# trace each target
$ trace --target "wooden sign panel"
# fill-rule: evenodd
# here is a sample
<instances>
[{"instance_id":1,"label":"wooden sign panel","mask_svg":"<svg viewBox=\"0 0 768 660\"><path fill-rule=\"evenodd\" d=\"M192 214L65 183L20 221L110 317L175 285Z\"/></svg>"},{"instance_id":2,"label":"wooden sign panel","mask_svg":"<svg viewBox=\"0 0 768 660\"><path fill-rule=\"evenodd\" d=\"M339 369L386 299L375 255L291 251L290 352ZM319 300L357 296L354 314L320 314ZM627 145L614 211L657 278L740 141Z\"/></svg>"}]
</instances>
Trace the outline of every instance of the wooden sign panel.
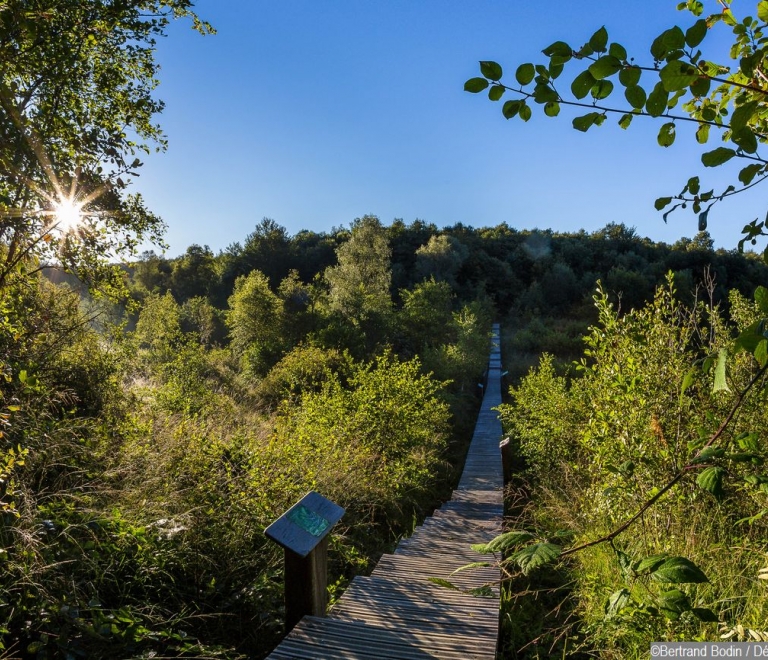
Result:
<instances>
[{"instance_id":1,"label":"wooden sign panel","mask_svg":"<svg viewBox=\"0 0 768 660\"><path fill-rule=\"evenodd\" d=\"M310 491L297 503L293 506L265 530L265 535L286 549L302 557L306 557L330 531L333 526L339 521L345 512L343 508L314 491Z\"/></svg>"}]
</instances>

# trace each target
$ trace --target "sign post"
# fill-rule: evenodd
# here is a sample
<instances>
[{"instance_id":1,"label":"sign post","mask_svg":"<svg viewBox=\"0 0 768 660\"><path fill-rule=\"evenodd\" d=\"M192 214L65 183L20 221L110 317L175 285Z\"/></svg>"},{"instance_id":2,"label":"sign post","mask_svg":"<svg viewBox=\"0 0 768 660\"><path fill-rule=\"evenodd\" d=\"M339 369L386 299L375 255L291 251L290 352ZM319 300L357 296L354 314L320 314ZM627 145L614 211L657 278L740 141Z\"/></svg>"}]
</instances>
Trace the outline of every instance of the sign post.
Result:
<instances>
[{"instance_id":1,"label":"sign post","mask_svg":"<svg viewBox=\"0 0 768 660\"><path fill-rule=\"evenodd\" d=\"M264 531L265 535L283 547L285 555L285 584L286 630L290 631L304 615L325 616L327 606L327 559L328 533L341 518L346 510L314 491L310 491Z\"/></svg>"}]
</instances>

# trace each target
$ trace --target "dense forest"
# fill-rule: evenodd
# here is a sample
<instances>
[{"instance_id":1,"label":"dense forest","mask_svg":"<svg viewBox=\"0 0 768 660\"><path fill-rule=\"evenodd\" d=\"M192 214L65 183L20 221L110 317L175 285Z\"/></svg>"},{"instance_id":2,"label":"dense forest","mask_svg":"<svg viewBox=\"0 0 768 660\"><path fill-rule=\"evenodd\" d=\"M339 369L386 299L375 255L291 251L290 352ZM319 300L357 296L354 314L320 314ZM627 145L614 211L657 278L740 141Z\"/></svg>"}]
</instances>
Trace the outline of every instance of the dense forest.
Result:
<instances>
[{"instance_id":1,"label":"dense forest","mask_svg":"<svg viewBox=\"0 0 768 660\"><path fill-rule=\"evenodd\" d=\"M544 417L558 427L532 436L556 445L528 445L527 423L506 412L529 460L543 452L551 461L533 460L539 479L556 456L570 456L565 423L578 408L549 410L547 397L565 391L556 371L585 384L589 375L568 371L568 364L599 332L587 328L615 313L615 324L643 313L660 285L677 292L664 304L695 307L700 300L730 310L728 290L752 291L768 272L762 261L733 252L714 251L706 233L674 245L655 244L620 224L589 235L460 226L441 229L422 222L384 224L367 215L328 234L301 232L295 236L266 218L243 240L217 255L197 245L173 260L150 252L119 272L128 295L122 306L86 293L57 268L18 275L3 291L4 400L2 638L6 653L45 657L255 656L268 651L282 633L281 551L263 536L264 528L309 489L316 489L348 510L331 544L331 594L338 594L352 575L363 571L450 491L472 428L478 381L486 364L490 321L498 318L505 329L506 363L516 369L544 349L557 355L524 381L515 395L521 406L539 405L525 419ZM593 299L598 280L601 286L597 308Z\"/></svg>"}]
</instances>

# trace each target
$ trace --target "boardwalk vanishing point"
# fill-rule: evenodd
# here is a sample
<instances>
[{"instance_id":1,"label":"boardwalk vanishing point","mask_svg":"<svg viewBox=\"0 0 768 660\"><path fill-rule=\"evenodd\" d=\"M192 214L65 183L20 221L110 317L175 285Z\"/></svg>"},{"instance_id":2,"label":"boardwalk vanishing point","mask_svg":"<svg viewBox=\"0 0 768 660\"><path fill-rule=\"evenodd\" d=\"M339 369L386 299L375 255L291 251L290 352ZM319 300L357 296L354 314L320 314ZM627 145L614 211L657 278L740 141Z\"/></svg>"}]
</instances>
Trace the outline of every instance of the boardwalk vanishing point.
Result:
<instances>
[{"instance_id":1,"label":"boardwalk vanishing point","mask_svg":"<svg viewBox=\"0 0 768 660\"><path fill-rule=\"evenodd\" d=\"M501 403L501 365L499 324L493 326L487 382L481 408L460 481L452 496L406 539L401 540L393 554L382 556L371 576L357 576L326 617L305 616L268 658L275 660L298 659L317 660L347 659L418 660L433 658L464 660L492 660L496 654L499 619L499 568L494 566L476 568L451 574L458 568L472 562L489 560L470 548L471 544L487 542L501 533L503 512L503 476L499 445L502 435L501 423L494 409ZM433 583L429 577L446 579L463 590L491 585L489 597L477 597Z\"/></svg>"}]
</instances>

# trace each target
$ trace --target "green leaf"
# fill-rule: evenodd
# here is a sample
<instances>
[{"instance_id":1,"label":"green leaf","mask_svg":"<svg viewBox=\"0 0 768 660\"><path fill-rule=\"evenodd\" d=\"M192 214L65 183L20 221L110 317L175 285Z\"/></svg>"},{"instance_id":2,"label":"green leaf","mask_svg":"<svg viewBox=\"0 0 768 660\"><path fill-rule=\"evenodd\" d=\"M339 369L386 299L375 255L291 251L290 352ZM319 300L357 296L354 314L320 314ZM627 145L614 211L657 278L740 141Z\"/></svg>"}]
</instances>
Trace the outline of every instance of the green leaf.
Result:
<instances>
[{"instance_id":1,"label":"green leaf","mask_svg":"<svg viewBox=\"0 0 768 660\"><path fill-rule=\"evenodd\" d=\"M432 577L427 577L428 581L440 586L454 590L461 591L459 587L449 581L442 578Z\"/></svg>"},{"instance_id":2,"label":"green leaf","mask_svg":"<svg viewBox=\"0 0 768 660\"><path fill-rule=\"evenodd\" d=\"M718 353L718 357L715 371L713 392L724 391L729 392L730 390L727 384L726 379L727 348L721 348Z\"/></svg>"},{"instance_id":3,"label":"green leaf","mask_svg":"<svg viewBox=\"0 0 768 660\"><path fill-rule=\"evenodd\" d=\"M757 345L753 353L754 356L758 363L761 367L765 366L766 362L768 362L768 339L762 339Z\"/></svg>"},{"instance_id":4,"label":"green leaf","mask_svg":"<svg viewBox=\"0 0 768 660\"><path fill-rule=\"evenodd\" d=\"M740 182L745 186L749 185L757 174L761 172L764 168L764 165L760 164L750 164L741 170L738 176Z\"/></svg>"},{"instance_id":5,"label":"green leaf","mask_svg":"<svg viewBox=\"0 0 768 660\"><path fill-rule=\"evenodd\" d=\"M614 616L620 612L627 604L630 600L630 592L625 588L622 589L615 592L610 596L605 606L605 614L607 618Z\"/></svg>"},{"instance_id":6,"label":"green leaf","mask_svg":"<svg viewBox=\"0 0 768 660\"><path fill-rule=\"evenodd\" d=\"M510 119L517 115L524 102L521 100L509 100L504 103L502 110L503 115L506 119Z\"/></svg>"},{"instance_id":7,"label":"green leaf","mask_svg":"<svg viewBox=\"0 0 768 660\"><path fill-rule=\"evenodd\" d=\"M619 126L623 129L627 129L630 125L633 118L633 114L627 113L622 116L619 120Z\"/></svg>"},{"instance_id":8,"label":"green leaf","mask_svg":"<svg viewBox=\"0 0 768 660\"><path fill-rule=\"evenodd\" d=\"M754 119L757 111L762 105L755 101L751 101L740 105L735 109L731 117L730 124L732 130L736 131L747 127L750 122Z\"/></svg>"},{"instance_id":9,"label":"green leaf","mask_svg":"<svg viewBox=\"0 0 768 660\"><path fill-rule=\"evenodd\" d=\"M590 65L588 69L589 71L596 80L601 80L617 73L622 67L621 61L616 57L610 55L606 55L601 57Z\"/></svg>"},{"instance_id":10,"label":"green leaf","mask_svg":"<svg viewBox=\"0 0 768 660\"><path fill-rule=\"evenodd\" d=\"M588 69L578 75L573 81L571 85L571 91L577 99L583 99L589 92L595 84L596 81Z\"/></svg>"},{"instance_id":11,"label":"green leaf","mask_svg":"<svg viewBox=\"0 0 768 660\"><path fill-rule=\"evenodd\" d=\"M608 40L608 34L605 27L602 27L593 34L588 43L594 52L603 52L606 48Z\"/></svg>"},{"instance_id":12,"label":"green leaf","mask_svg":"<svg viewBox=\"0 0 768 660\"><path fill-rule=\"evenodd\" d=\"M489 90L488 96L491 101L496 101L500 100L503 95L505 91L504 86L500 85L493 85Z\"/></svg>"},{"instance_id":13,"label":"green leaf","mask_svg":"<svg viewBox=\"0 0 768 660\"><path fill-rule=\"evenodd\" d=\"M677 60L673 60L661 69L659 75L664 87L668 92L672 92L685 89L698 79L700 75L697 69L690 64Z\"/></svg>"},{"instance_id":14,"label":"green leaf","mask_svg":"<svg viewBox=\"0 0 768 660\"><path fill-rule=\"evenodd\" d=\"M486 544L476 544L471 546L473 550L482 554L486 554L496 552L501 552L513 546L532 540L534 536L528 532L520 530L512 530L496 537Z\"/></svg>"},{"instance_id":15,"label":"green leaf","mask_svg":"<svg viewBox=\"0 0 768 660\"><path fill-rule=\"evenodd\" d=\"M708 462L714 459L724 456L725 452L724 448L714 447L707 447L698 454L695 458L690 461L690 465L694 465Z\"/></svg>"},{"instance_id":16,"label":"green leaf","mask_svg":"<svg viewBox=\"0 0 768 660\"><path fill-rule=\"evenodd\" d=\"M757 15L759 20L768 23L768 0L762 0L758 3L757 10Z\"/></svg>"},{"instance_id":17,"label":"green leaf","mask_svg":"<svg viewBox=\"0 0 768 660\"><path fill-rule=\"evenodd\" d=\"M695 377L699 371L699 367L694 366L687 372L684 378L681 386L680 397L680 405L683 406L683 396L686 391L694 384Z\"/></svg>"},{"instance_id":18,"label":"green leaf","mask_svg":"<svg viewBox=\"0 0 768 660\"><path fill-rule=\"evenodd\" d=\"M619 82L626 87L632 87L637 85L641 77L641 68L634 66L628 66L621 69L619 73Z\"/></svg>"},{"instance_id":19,"label":"green leaf","mask_svg":"<svg viewBox=\"0 0 768 660\"><path fill-rule=\"evenodd\" d=\"M549 543L539 542L517 551L509 558L517 564L526 576L535 569L550 563L559 556L562 550L560 546Z\"/></svg>"},{"instance_id":20,"label":"green leaf","mask_svg":"<svg viewBox=\"0 0 768 660\"><path fill-rule=\"evenodd\" d=\"M717 500L721 500L723 496L722 482L725 469L719 466L710 466L702 471L697 477L696 482L699 487L713 495Z\"/></svg>"},{"instance_id":21,"label":"green leaf","mask_svg":"<svg viewBox=\"0 0 768 660\"><path fill-rule=\"evenodd\" d=\"M678 556L668 558L655 569L651 572L652 578L660 582L673 583L703 583L709 581L705 574L692 562L688 558Z\"/></svg>"},{"instance_id":22,"label":"green leaf","mask_svg":"<svg viewBox=\"0 0 768 660\"><path fill-rule=\"evenodd\" d=\"M711 79L704 77L699 77L691 84L690 89L692 95L698 97L702 97L706 96L709 92L711 85Z\"/></svg>"},{"instance_id":23,"label":"green leaf","mask_svg":"<svg viewBox=\"0 0 768 660\"><path fill-rule=\"evenodd\" d=\"M556 91L546 84L537 84L533 93L533 98L535 102L542 104L559 101L559 96Z\"/></svg>"},{"instance_id":24,"label":"green leaf","mask_svg":"<svg viewBox=\"0 0 768 660\"><path fill-rule=\"evenodd\" d=\"M491 80L498 81L502 76L502 67L498 63L491 61L480 61L480 68L482 75Z\"/></svg>"},{"instance_id":25,"label":"green leaf","mask_svg":"<svg viewBox=\"0 0 768 660\"><path fill-rule=\"evenodd\" d=\"M595 84L590 91L592 96L597 100L601 100L606 98L610 95L614 88L614 84L608 80L598 80Z\"/></svg>"},{"instance_id":26,"label":"green leaf","mask_svg":"<svg viewBox=\"0 0 768 660\"><path fill-rule=\"evenodd\" d=\"M562 58L572 58L573 50L566 42L560 41L556 41L542 51L544 55L551 57L556 56Z\"/></svg>"},{"instance_id":27,"label":"green leaf","mask_svg":"<svg viewBox=\"0 0 768 660\"><path fill-rule=\"evenodd\" d=\"M657 139L659 145L663 147L669 147L674 143L676 134L675 133L675 124L672 122L667 122L661 126Z\"/></svg>"},{"instance_id":28,"label":"green leaf","mask_svg":"<svg viewBox=\"0 0 768 660\"><path fill-rule=\"evenodd\" d=\"M768 316L768 288L761 285L757 287L754 293L754 299L763 315Z\"/></svg>"},{"instance_id":29,"label":"green leaf","mask_svg":"<svg viewBox=\"0 0 768 660\"><path fill-rule=\"evenodd\" d=\"M719 618L715 612L710 609L706 608L693 608L690 610L699 620L704 622L715 623L719 622Z\"/></svg>"},{"instance_id":30,"label":"green leaf","mask_svg":"<svg viewBox=\"0 0 768 660\"><path fill-rule=\"evenodd\" d=\"M515 76L518 83L523 86L529 84L533 79L535 75L535 66L531 63L526 63L519 66L516 71Z\"/></svg>"},{"instance_id":31,"label":"green leaf","mask_svg":"<svg viewBox=\"0 0 768 660\"><path fill-rule=\"evenodd\" d=\"M609 47L609 54L614 57L624 62L628 57L626 49L620 44L616 43L611 43Z\"/></svg>"},{"instance_id":32,"label":"green leaf","mask_svg":"<svg viewBox=\"0 0 768 660\"><path fill-rule=\"evenodd\" d=\"M473 562L461 566L450 573L453 575L466 570L471 570L477 568L484 567L488 567L491 565L489 562L481 561Z\"/></svg>"},{"instance_id":33,"label":"green leaf","mask_svg":"<svg viewBox=\"0 0 768 660\"><path fill-rule=\"evenodd\" d=\"M701 159L703 165L707 167L713 167L718 166L732 159L736 154L735 150L724 147L719 147L711 151L702 154Z\"/></svg>"},{"instance_id":34,"label":"green leaf","mask_svg":"<svg viewBox=\"0 0 768 660\"><path fill-rule=\"evenodd\" d=\"M749 127L745 127L731 132L731 141L747 153L755 153L758 145L756 135Z\"/></svg>"},{"instance_id":35,"label":"green leaf","mask_svg":"<svg viewBox=\"0 0 768 660\"><path fill-rule=\"evenodd\" d=\"M521 106L519 110L519 115L522 120L526 122L530 119L532 115L532 111L530 107L523 101Z\"/></svg>"},{"instance_id":36,"label":"green leaf","mask_svg":"<svg viewBox=\"0 0 768 660\"><path fill-rule=\"evenodd\" d=\"M663 554L661 555L656 555L650 556L641 560L636 569L637 574L643 574L652 572L668 558L669 555Z\"/></svg>"},{"instance_id":37,"label":"green leaf","mask_svg":"<svg viewBox=\"0 0 768 660\"><path fill-rule=\"evenodd\" d=\"M700 19L685 32L685 43L691 48L698 46L704 39L707 33L707 21L704 19Z\"/></svg>"},{"instance_id":38,"label":"green leaf","mask_svg":"<svg viewBox=\"0 0 768 660\"><path fill-rule=\"evenodd\" d=\"M482 91L488 87L489 83L485 78L475 77L477 78L472 78L466 81L464 85L464 90L471 93L477 93Z\"/></svg>"},{"instance_id":39,"label":"green leaf","mask_svg":"<svg viewBox=\"0 0 768 660\"><path fill-rule=\"evenodd\" d=\"M677 620L683 612L689 611L691 608L688 596L683 592L677 589L674 589L669 591L663 592L659 595L659 608L664 616L671 620Z\"/></svg>"},{"instance_id":40,"label":"green leaf","mask_svg":"<svg viewBox=\"0 0 768 660\"><path fill-rule=\"evenodd\" d=\"M708 140L710 129L710 125L701 123L698 127L696 133L696 139L699 144L705 144Z\"/></svg>"},{"instance_id":41,"label":"green leaf","mask_svg":"<svg viewBox=\"0 0 768 660\"><path fill-rule=\"evenodd\" d=\"M600 114L596 112L592 112L585 115L578 117L574 118L572 123L574 128L580 131L585 132L593 125L598 121Z\"/></svg>"},{"instance_id":42,"label":"green leaf","mask_svg":"<svg viewBox=\"0 0 768 660\"><path fill-rule=\"evenodd\" d=\"M661 210L671 203L673 197L663 197L655 200L654 206L657 211Z\"/></svg>"},{"instance_id":43,"label":"green leaf","mask_svg":"<svg viewBox=\"0 0 768 660\"><path fill-rule=\"evenodd\" d=\"M560 105L558 101L547 102L544 108L545 115L549 117L554 117L558 115L560 111Z\"/></svg>"},{"instance_id":44,"label":"green leaf","mask_svg":"<svg viewBox=\"0 0 768 660\"><path fill-rule=\"evenodd\" d=\"M646 91L641 87L636 85L627 87L625 91L625 97L632 107L636 109L642 109L645 105L647 98Z\"/></svg>"},{"instance_id":45,"label":"green leaf","mask_svg":"<svg viewBox=\"0 0 768 660\"><path fill-rule=\"evenodd\" d=\"M654 117L661 116L667 109L667 104L669 97L669 93L664 87L662 82L660 81L655 86L653 90L649 95L646 104L646 109L649 114Z\"/></svg>"}]
</instances>

